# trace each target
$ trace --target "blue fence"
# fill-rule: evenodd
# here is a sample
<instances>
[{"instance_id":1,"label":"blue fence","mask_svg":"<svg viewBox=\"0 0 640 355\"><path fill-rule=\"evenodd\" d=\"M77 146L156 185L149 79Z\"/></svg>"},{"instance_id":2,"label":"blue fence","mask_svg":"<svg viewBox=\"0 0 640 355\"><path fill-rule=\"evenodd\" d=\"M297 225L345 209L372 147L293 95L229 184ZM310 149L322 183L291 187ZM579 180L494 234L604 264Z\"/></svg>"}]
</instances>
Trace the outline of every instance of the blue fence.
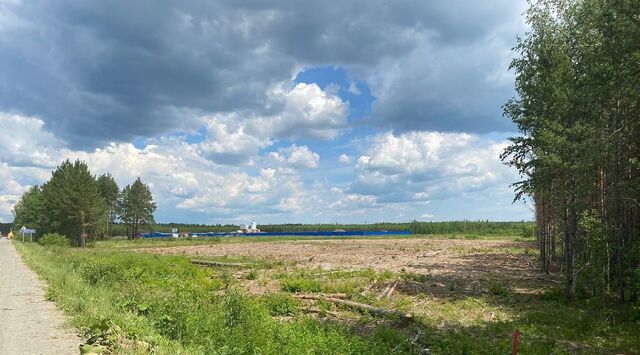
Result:
<instances>
[{"instance_id":1,"label":"blue fence","mask_svg":"<svg viewBox=\"0 0 640 355\"><path fill-rule=\"evenodd\" d=\"M354 231L336 232L332 231L322 232L271 232L249 233L238 233L234 232L228 233L217 232L197 233L190 233L189 236L194 237L230 237L245 236L249 237L272 236L375 236L398 235L407 235L412 234L407 230L400 231ZM145 238L168 238L173 237L171 233L154 232L154 233L141 234Z\"/></svg>"}]
</instances>

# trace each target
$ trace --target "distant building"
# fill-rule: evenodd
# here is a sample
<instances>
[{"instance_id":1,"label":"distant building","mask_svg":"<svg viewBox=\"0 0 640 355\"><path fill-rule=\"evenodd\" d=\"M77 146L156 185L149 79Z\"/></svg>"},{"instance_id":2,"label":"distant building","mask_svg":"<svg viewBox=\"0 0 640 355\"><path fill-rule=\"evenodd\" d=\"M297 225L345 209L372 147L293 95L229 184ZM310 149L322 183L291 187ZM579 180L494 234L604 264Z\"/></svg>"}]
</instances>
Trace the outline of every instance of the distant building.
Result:
<instances>
[{"instance_id":1,"label":"distant building","mask_svg":"<svg viewBox=\"0 0 640 355\"><path fill-rule=\"evenodd\" d=\"M240 224L239 228L241 228L236 232L239 233L248 233L246 234L255 233L261 233L261 230L257 228L257 226L256 222L252 222L251 224L247 226L247 224Z\"/></svg>"}]
</instances>

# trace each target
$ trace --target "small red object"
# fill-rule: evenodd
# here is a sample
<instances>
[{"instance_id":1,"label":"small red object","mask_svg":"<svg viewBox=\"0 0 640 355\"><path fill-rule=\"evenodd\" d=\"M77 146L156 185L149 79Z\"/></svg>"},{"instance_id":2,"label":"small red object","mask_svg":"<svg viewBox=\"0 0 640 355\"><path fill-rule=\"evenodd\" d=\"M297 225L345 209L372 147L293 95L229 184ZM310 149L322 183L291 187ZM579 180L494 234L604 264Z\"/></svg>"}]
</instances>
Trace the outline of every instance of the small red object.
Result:
<instances>
[{"instance_id":1,"label":"small red object","mask_svg":"<svg viewBox=\"0 0 640 355\"><path fill-rule=\"evenodd\" d=\"M513 337L513 344L512 353L513 355L517 355L518 353L518 344L520 333L519 329L516 329L516 330Z\"/></svg>"}]
</instances>

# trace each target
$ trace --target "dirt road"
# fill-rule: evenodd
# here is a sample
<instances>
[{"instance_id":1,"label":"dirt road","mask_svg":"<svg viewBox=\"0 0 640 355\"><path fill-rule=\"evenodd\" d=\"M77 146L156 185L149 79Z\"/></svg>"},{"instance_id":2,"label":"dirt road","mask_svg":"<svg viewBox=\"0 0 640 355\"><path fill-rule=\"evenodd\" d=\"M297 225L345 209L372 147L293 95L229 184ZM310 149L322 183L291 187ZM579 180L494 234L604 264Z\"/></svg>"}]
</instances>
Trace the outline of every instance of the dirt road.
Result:
<instances>
[{"instance_id":1,"label":"dirt road","mask_svg":"<svg viewBox=\"0 0 640 355\"><path fill-rule=\"evenodd\" d=\"M53 303L45 300L44 284L38 280L35 273L24 264L12 243L5 239L0 239L0 354L79 354L80 338L70 330L63 327L64 317L61 311L57 309Z\"/></svg>"}]
</instances>

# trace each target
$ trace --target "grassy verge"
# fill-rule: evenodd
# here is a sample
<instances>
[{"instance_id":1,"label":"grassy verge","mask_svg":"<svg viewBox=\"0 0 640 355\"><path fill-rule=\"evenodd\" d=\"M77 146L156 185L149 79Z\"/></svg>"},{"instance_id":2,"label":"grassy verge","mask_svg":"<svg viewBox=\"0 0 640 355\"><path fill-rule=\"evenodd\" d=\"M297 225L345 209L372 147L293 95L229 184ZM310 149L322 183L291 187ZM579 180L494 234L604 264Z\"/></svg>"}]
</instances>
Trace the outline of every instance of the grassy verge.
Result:
<instances>
[{"instance_id":1,"label":"grassy verge","mask_svg":"<svg viewBox=\"0 0 640 355\"><path fill-rule=\"evenodd\" d=\"M185 258L96 250L79 250L55 248L45 248L31 244L16 243L27 263L49 283L48 296L72 316L72 324L81 329L93 347L123 353L204 353L231 354L254 353L283 354L378 353L412 353L411 345L397 332L384 327L373 328L368 334L360 334L346 326L305 317L285 321L273 317L273 310L292 308L282 301L251 297L234 288L224 278L213 275L210 270L191 265Z\"/></svg>"}]
</instances>

